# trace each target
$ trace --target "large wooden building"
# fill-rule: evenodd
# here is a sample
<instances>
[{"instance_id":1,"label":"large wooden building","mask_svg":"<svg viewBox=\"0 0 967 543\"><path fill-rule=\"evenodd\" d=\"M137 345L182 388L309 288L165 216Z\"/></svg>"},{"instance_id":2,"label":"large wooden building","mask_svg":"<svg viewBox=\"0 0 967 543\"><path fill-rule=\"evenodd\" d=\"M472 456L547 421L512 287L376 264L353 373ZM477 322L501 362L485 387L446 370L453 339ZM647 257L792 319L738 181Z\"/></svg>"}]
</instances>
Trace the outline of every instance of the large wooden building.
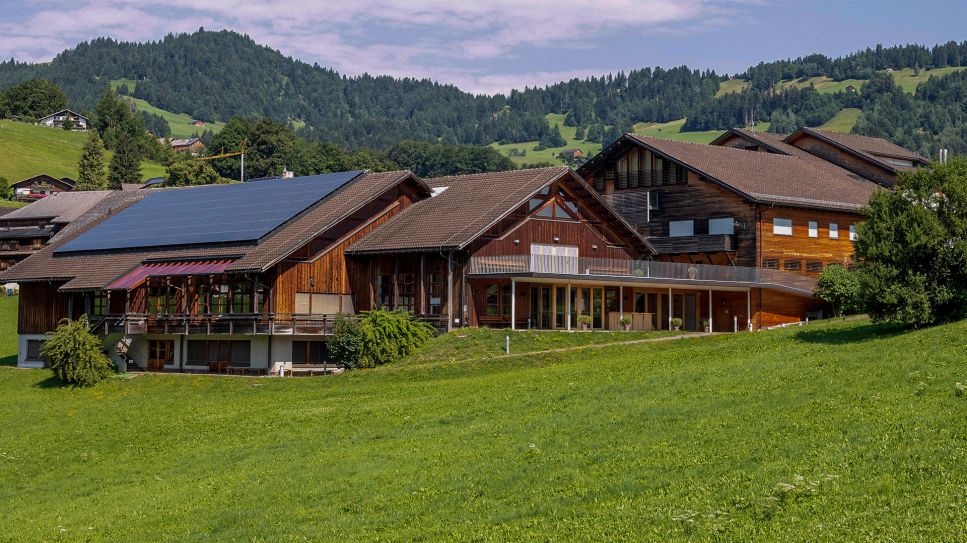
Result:
<instances>
[{"instance_id":1,"label":"large wooden building","mask_svg":"<svg viewBox=\"0 0 967 543\"><path fill-rule=\"evenodd\" d=\"M680 318L685 330L739 331L825 316L826 306L812 295L819 270L831 263L849 265L858 210L881 185L810 153L698 145L625 135L576 172L562 166L421 180L410 172L351 172L236 184L111 193L54 236L47 245L0 276L22 285L18 326L21 366L40 366L39 347L60 319L87 314L109 353L119 362L118 347L137 368L171 371L274 372L291 365L323 362L335 316L384 307L405 310L444 329L467 326L571 330L588 318L591 329L618 329L620 317L629 317L633 330L668 329Z\"/></svg>"}]
</instances>

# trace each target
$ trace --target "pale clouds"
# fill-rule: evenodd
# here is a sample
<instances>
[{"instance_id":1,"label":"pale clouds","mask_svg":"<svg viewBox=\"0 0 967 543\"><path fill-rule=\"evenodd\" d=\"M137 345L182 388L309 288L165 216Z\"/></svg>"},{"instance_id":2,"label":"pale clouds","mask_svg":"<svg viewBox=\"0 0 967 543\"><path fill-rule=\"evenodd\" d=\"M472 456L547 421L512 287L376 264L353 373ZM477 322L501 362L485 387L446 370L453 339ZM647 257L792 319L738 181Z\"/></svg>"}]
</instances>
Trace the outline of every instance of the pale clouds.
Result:
<instances>
[{"instance_id":1,"label":"pale clouds","mask_svg":"<svg viewBox=\"0 0 967 543\"><path fill-rule=\"evenodd\" d=\"M752 2L740 0L601 0L594 2L547 0L496 0L489 2L447 2L439 0L377 0L330 2L287 0L236 2L224 0L163 0L152 2L129 0L36 0L0 11L0 57L45 62L63 49L100 35L131 41L155 40L171 32L226 28L249 34L253 39L301 60L331 67L346 74L368 73L431 78L474 92L490 93L610 71L604 50L597 61L564 68L542 64L541 59L583 49L595 49L610 33L655 34L726 25L748 14ZM15 6L12 1L0 0L0 8Z\"/></svg>"}]
</instances>

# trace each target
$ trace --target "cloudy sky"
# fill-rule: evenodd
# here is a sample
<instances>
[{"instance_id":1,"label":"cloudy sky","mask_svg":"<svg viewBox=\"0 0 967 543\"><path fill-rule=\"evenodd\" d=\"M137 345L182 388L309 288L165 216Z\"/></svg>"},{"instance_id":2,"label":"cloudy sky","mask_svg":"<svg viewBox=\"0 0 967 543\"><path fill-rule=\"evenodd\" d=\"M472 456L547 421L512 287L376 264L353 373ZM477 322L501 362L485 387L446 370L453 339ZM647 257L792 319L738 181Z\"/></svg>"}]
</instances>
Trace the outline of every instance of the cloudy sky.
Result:
<instances>
[{"instance_id":1,"label":"cloudy sky","mask_svg":"<svg viewBox=\"0 0 967 543\"><path fill-rule=\"evenodd\" d=\"M167 33L226 28L249 34L252 38L294 57L351 74L367 73L428 77L475 92L494 93L582 76L649 66L688 66L735 73L756 62L816 52L838 55L876 44L928 43L967 39L967 2L932 0L906 2L887 0L609 0L576 1L566 0L445 0L263 0L251 3L220 0L0 0L0 58L45 62L64 49L99 35L138 41L158 39Z\"/></svg>"}]
</instances>

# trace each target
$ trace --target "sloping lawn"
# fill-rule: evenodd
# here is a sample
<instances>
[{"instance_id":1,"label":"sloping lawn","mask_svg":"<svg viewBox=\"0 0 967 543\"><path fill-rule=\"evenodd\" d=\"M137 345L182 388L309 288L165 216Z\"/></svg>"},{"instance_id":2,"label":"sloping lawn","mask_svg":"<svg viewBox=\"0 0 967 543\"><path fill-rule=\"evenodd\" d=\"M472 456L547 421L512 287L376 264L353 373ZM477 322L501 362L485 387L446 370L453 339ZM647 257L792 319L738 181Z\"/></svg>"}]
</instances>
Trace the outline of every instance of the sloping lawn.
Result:
<instances>
[{"instance_id":1,"label":"sloping lawn","mask_svg":"<svg viewBox=\"0 0 967 543\"><path fill-rule=\"evenodd\" d=\"M4 292L0 292L0 365L16 365L17 359L17 320L18 296L10 297L6 297Z\"/></svg>"},{"instance_id":2,"label":"sloping lawn","mask_svg":"<svg viewBox=\"0 0 967 543\"><path fill-rule=\"evenodd\" d=\"M856 320L774 331L657 342L525 357L446 362L460 357L435 344L441 363L406 364L332 377L279 379L157 375L107 382L85 391L61 388L46 371L0 367L0 394L7 408L0 411L0 541L963 541L967 516L967 397L955 394L955 382L967 382L967 322L916 331L901 331Z\"/></svg>"}]
</instances>

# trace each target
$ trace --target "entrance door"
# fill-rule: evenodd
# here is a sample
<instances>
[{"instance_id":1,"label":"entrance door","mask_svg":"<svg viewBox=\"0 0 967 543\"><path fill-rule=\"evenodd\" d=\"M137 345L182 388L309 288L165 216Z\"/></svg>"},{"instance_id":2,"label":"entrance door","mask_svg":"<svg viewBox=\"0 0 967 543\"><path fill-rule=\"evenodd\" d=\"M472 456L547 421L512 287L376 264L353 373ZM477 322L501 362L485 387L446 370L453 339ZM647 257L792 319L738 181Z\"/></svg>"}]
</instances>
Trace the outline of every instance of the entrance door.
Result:
<instances>
[{"instance_id":1,"label":"entrance door","mask_svg":"<svg viewBox=\"0 0 967 543\"><path fill-rule=\"evenodd\" d=\"M684 299L685 306L684 309L684 329L691 331L698 331L697 312L697 305L698 299L697 295L692 293L693 294L685 294Z\"/></svg>"},{"instance_id":2,"label":"entrance door","mask_svg":"<svg viewBox=\"0 0 967 543\"><path fill-rule=\"evenodd\" d=\"M165 365L173 362L174 344L173 340L149 340L148 345L148 350L147 369L150 371L162 371Z\"/></svg>"}]
</instances>

